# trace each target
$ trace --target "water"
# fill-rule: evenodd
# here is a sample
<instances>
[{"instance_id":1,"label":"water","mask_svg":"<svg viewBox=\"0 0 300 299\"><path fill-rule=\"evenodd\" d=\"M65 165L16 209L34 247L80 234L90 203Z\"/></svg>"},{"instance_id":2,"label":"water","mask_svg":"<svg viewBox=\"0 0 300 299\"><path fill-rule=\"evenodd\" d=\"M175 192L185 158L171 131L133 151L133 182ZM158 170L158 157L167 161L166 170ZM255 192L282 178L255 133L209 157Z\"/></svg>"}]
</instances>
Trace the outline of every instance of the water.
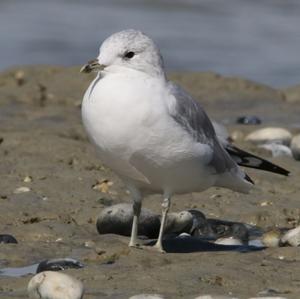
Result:
<instances>
[{"instance_id":1,"label":"water","mask_svg":"<svg viewBox=\"0 0 300 299\"><path fill-rule=\"evenodd\" d=\"M1 44L0 70L11 66L23 64L46 64L79 65L96 56L100 42L111 33L127 28L141 29L155 39L161 49L168 70L212 71L227 75L238 75L278 87L300 83L300 1L296 0L192 0L132 0L114 0L110 1L84 0L0 0L0 30Z\"/></svg>"}]
</instances>

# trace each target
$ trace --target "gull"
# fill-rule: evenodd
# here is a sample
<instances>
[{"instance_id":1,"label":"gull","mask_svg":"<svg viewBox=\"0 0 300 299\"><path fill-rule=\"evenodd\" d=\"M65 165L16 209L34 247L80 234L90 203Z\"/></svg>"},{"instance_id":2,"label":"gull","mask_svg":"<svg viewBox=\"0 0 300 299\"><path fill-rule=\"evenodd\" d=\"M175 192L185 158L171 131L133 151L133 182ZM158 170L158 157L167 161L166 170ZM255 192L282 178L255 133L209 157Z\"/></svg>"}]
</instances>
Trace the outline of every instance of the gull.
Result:
<instances>
[{"instance_id":1,"label":"gull","mask_svg":"<svg viewBox=\"0 0 300 299\"><path fill-rule=\"evenodd\" d=\"M239 149L218 138L210 120L200 103L182 88L167 79L161 54L153 40L140 31L129 29L113 34L104 41L100 47L99 56L82 67L81 72L97 71L97 75L85 92L82 105L82 118L84 126L91 141L96 147L101 161L116 173L124 182L131 194L133 202L133 221L129 247L138 247L138 222L143 199L147 194L159 193L163 194L161 224L157 241L154 248L163 253L162 239L171 198L175 194L180 194L203 191L213 186L222 187L239 192L248 193L254 183L238 164L249 167L259 168L287 175L288 171L269 162Z\"/></svg>"}]
</instances>

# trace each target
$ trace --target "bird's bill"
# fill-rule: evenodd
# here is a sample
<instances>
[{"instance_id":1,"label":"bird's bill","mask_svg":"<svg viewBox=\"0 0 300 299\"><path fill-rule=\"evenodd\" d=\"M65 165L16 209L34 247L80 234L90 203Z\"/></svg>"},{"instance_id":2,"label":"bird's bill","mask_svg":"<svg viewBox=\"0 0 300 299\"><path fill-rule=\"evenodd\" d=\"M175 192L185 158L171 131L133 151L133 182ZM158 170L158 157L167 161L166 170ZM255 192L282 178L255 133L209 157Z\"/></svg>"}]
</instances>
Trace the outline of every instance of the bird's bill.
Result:
<instances>
[{"instance_id":1,"label":"bird's bill","mask_svg":"<svg viewBox=\"0 0 300 299\"><path fill-rule=\"evenodd\" d=\"M89 73L93 71L100 71L104 69L106 67L103 65L99 64L98 59L95 59L88 62L88 63L83 66L80 70L81 73Z\"/></svg>"}]
</instances>

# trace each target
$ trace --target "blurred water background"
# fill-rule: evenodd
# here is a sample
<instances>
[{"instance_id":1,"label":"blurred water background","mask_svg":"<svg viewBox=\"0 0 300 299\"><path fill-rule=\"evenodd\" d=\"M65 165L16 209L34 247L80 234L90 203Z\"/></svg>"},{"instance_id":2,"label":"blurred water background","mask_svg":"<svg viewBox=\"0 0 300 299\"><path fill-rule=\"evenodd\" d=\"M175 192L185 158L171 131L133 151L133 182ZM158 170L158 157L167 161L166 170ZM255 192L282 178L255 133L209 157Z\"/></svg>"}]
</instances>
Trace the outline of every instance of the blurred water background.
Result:
<instances>
[{"instance_id":1,"label":"blurred water background","mask_svg":"<svg viewBox=\"0 0 300 299\"><path fill-rule=\"evenodd\" d=\"M225 75L236 75L279 87L289 86L300 82L300 0L153 0L113 0L109 1L89 0L0 0L0 70L13 66L28 64L80 65L97 55L99 44L109 35L120 30L130 28L140 29L152 37L160 47L168 70L201 71L212 71Z\"/></svg>"}]
</instances>

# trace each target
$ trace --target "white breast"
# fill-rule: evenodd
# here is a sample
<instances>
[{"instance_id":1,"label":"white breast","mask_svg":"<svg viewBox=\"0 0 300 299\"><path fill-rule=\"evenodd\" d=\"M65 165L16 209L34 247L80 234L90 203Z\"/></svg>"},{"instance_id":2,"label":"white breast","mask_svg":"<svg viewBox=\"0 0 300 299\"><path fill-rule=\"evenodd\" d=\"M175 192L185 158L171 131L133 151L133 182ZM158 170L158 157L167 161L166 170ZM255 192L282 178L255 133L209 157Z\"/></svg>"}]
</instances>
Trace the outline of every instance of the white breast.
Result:
<instances>
[{"instance_id":1,"label":"white breast","mask_svg":"<svg viewBox=\"0 0 300 299\"><path fill-rule=\"evenodd\" d=\"M132 180L144 187L159 191L166 188L176 192L182 192L205 189L214 183L215 178L207 175L207 167L211 154L209 146L195 143L189 134L176 123L168 114L168 102L173 100L166 92L163 80L150 77L134 71L127 73L113 73L94 80L85 94L82 107L82 116L84 125L92 141L96 144L102 161L125 179Z\"/></svg>"}]
</instances>

